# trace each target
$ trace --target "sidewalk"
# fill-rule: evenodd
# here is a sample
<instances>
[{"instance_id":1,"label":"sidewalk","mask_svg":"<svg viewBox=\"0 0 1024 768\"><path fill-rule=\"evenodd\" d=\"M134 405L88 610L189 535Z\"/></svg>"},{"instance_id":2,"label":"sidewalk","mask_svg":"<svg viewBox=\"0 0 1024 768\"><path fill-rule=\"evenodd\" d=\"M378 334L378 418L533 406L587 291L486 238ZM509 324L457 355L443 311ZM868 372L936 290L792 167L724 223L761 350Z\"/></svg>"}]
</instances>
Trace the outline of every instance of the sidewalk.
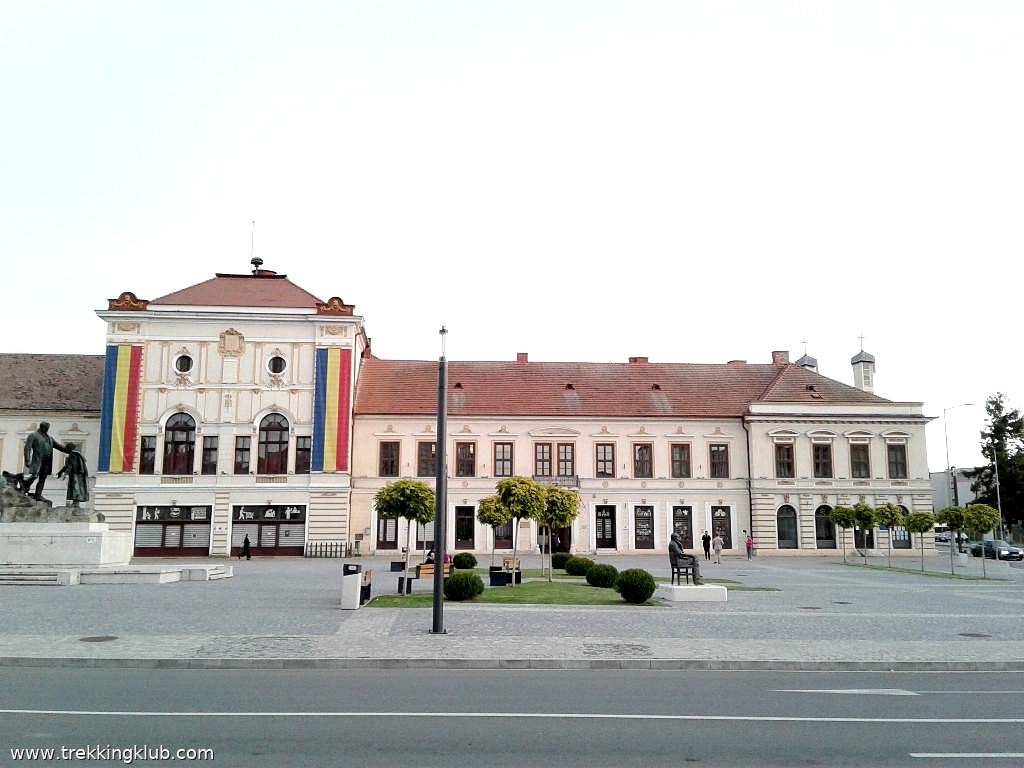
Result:
<instances>
[{"instance_id":1,"label":"sidewalk","mask_svg":"<svg viewBox=\"0 0 1024 768\"><path fill-rule=\"evenodd\" d=\"M772 588L779 591L730 591L728 603L689 603L650 607L514 606L444 603L445 635L431 635L432 609L339 610L341 560L234 559L235 577L224 581L131 586L23 587L0 589L0 613L5 619L0 640L0 665L219 668L534 668L1024 670L1024 569L1015 565L998 572L1006 581L968 581L842 566L841 553L829 558L765 557L725 559L720 566L704 562L705 578L734 580L744 587ZM352 559L373 570L373 595L397 593L397 574L388 571L389 558ZM618 567L645 567L658 577L668 577L667 557L600 557ZM925 566L940 572L949 562L933 556ZM538 567L537 556L524 556L524 568ZM916 558L899 558L902 567L919 567ZM429 580L415 587L429 591Z\"/></svg>"}]
</instances>

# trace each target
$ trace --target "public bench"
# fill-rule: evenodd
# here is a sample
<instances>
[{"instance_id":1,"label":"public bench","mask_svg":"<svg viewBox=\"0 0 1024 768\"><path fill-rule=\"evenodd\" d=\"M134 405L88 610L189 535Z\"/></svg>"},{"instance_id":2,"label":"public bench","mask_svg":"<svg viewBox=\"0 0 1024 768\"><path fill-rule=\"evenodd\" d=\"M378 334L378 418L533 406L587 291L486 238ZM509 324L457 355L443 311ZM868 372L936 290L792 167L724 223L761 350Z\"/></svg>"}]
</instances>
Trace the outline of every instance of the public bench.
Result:
<instances>
[{"instance_id":1,"label":"public bench","mask_svg":"<svg viewBox=\"0 0 1024 768\"><path fill-rule=\"evenodd\" d=\"M415 566L415 571L412 573L408 572L398 577L398 594L411 594L411 582L415 579L433 577L435 573L435 564L431 563L424 563ZM443 566L443 577L448 578L451 574L452 564L446 562Z\"/></svg>"}]
</instances>

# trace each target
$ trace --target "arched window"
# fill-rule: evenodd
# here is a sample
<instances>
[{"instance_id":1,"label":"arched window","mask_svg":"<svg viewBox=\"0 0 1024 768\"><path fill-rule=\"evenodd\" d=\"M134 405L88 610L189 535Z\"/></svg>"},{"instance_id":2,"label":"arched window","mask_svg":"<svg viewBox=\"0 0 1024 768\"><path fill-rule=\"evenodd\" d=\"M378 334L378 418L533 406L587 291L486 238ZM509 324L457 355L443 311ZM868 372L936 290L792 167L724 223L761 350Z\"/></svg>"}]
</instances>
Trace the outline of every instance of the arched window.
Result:
<instances>
[{"instance_id":1,"label":"arched window","mask_svg":"<svg viewBox=\"0 0 1024 768\"><path fill-rule=\"evenodd\" d=\"M797 514L795 508L790 505L782 505L777 512L777 532L778 548L783 549L798 548L797 527Z\"/></svg>"},{"instance_id":2,"label":"arched window","mask_svg":"<svg viewBox=\"0 0 1024 768\"><path fill-rule=\"evenodd\" d=\"M912 545L910 534L904 526L896 526L891 529L890 536L892 547L896 549L910 549ZM910 514L908 509L904 506L900 505L899 507L902 515L905 517Z\"/></svg>"},{"instance_id":3,"label":"arched window","mask_svg":"<svg viewBox=\"0 0 1024 768\"><path fill-rule=\"evenodd\" d=\"M287 470L289 435L288 421L281 414L270 414L261 421L259 432L257 474L272 475L280 475L287 474Z\"/></svg>"},{"instance_id":4,"label":"arched window","mask_svg":"<svg viewBox=\"0 0 1024 768\"><path fill-rule=\"evenodd\" d=\"M165 427L165 447L162 473L168 475L192 475L194 468L195 433L196 427L194 419L186 413L176 413L169 418Z\"/></svg>"},{"instance_id":5,"label":"arched window","mask_svg":"<svg viewBox=\"0 0 1024 768\"><path fill-rule=\"evenodd\" d=\"M832 511L831 507L827 505L820 505L815 512L815 521L816 545L818 549L837 549L836 528L830 517Z\"/></svg>"}]
</instances>

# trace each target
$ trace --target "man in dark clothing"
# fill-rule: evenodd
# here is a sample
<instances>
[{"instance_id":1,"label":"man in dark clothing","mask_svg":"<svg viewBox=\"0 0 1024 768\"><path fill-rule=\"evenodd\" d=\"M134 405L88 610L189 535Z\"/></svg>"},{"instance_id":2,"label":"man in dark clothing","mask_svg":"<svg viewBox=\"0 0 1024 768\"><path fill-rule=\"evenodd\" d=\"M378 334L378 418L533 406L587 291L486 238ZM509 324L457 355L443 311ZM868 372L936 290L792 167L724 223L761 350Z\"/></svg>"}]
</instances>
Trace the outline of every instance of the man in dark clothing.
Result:
<instances>
[{"instance_id":1,"label":"man in dark clothing","mask_svg":"<svg viewBox=\"0 0 1024 768\"><path fill-rule=\"evenodd\" d=\"M712 539L710 535L707 530L705 530L701 539L706 560L711 560L710 550Z\"/></svg>"},{"instance_id":2,"label":"man in dark clothing","mask_svg":"<svg viewBox=\"0 0 1024 768\"><path fill-rule=\"evenodd\" d=\"M682 541L682 537L679 533L675 532L670 537L669 554L670 564L673 566L688 566L692 568L693 578L694 585L703 585L703 580L700 573L699 560L693 556L685 554Z\"/></svg>"}]
</instances>

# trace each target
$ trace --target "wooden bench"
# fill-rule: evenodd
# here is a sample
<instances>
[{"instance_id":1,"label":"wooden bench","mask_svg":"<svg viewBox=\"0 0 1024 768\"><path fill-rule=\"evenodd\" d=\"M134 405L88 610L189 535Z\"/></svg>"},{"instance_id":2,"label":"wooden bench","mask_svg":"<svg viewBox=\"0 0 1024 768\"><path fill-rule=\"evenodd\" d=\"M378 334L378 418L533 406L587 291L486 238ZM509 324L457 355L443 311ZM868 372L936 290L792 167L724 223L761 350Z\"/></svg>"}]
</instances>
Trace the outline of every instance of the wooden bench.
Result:
<instances>
[{"instance_id":1,"label":"wooden bench","mask_svg":"<svg viewBox=\"0 0 1024 768\"><path fill-rule=\"evenodd\" d=\"M518 558L505 557L503 560L502 570L511 572L512 571L521 571L521 564Z\"/></svg>"},{"instance_id":2,"label":"wooden bench","mask_svg":"<svg viewBox=\"0 0 1024 768\"><path fill-rule=\"evenodd\" d=\"M693 577L693 565L672 565L672 584L683 584L684 578L686 584L690 584Z\"/></svg>"},{"instance_id":3,"label":"wooden bench","mask_svg":"<svg viewBox=\"0 0 1024 768\"><path fill-rule=\"evenodd\" d=\"M422 578L426 576L433 576L435 572L435 564L429 563L425 563L416 566L416 574L415 578ZM443 566L443 577L448 578L451 573L451 563L445 563Z\"/></svg>"}]
</instances>

